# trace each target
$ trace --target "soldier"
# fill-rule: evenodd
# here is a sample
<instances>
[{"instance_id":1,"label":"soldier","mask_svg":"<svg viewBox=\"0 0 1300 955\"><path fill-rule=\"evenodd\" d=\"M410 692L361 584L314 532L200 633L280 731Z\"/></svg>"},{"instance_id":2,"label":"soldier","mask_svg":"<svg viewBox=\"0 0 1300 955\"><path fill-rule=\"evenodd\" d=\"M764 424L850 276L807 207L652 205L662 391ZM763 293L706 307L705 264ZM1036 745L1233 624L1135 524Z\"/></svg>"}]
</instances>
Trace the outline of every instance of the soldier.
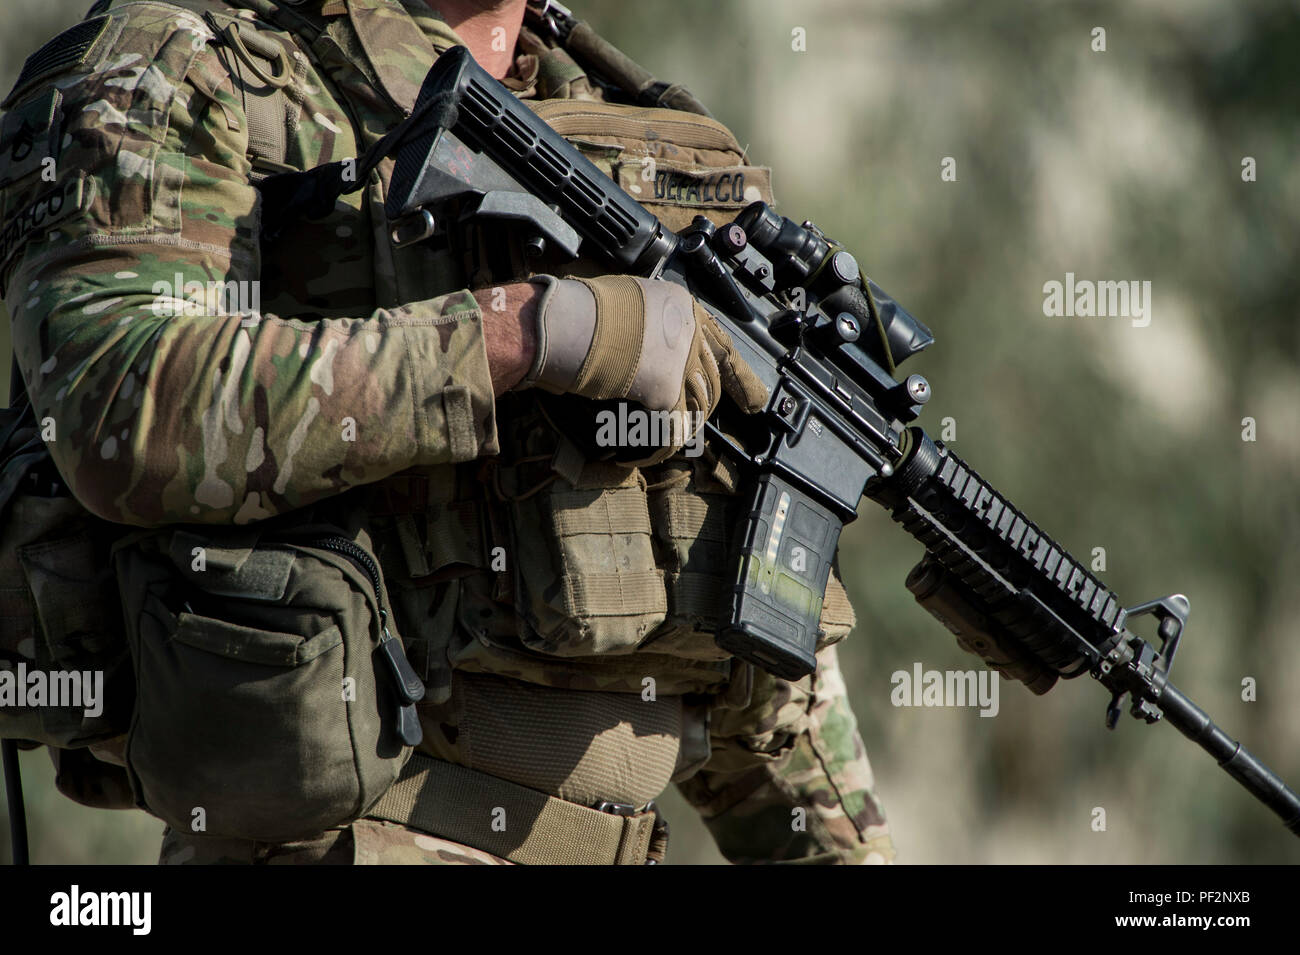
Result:
<instances>
[{"instance_id":1,"label":"soldier","mask_svg":"<svg viewBox=\"0 0 1300 955\"><path fill-rule=\"evenodd\" d=\"M687 434L626 464L590 460L565 417L587 399L630 399L649 409L709 414L725 394L754 411L767 396L718 325L677 285L603 274L595 263L525 259L516 234L472 225L462 242L395 247L382 211L391 159L324 216L291 222L273 242L260 242L260 180L360 155L407 114L437 55L463 42L482 65L675 229L700 212L724 223L753 199L771 199L767 173L681 88L656 82L555 5L511 0L99 0L86 19L32 57L5 105L53 163L9 163L1 177L7 221L0 263L19 369L38 417L60 423L49 452L78 500L103 520L139 527L253 527L344 496L361 501L405 652L427 688L417 710L424 737L399 786L356 818L305 839L278 841L212 836L169 820L163 862L332 863L660 862L667 837L652 802L672 781L700 811L723 853L734 862L891 862L894 852L834 652L854 617L835 575L828 586L817 674L791 683L732 659L712 642L724 604L736 477L722 457L682 453ZM127 727L91 750L103 764L132 765Z\"/></svg>"}]
</instances>

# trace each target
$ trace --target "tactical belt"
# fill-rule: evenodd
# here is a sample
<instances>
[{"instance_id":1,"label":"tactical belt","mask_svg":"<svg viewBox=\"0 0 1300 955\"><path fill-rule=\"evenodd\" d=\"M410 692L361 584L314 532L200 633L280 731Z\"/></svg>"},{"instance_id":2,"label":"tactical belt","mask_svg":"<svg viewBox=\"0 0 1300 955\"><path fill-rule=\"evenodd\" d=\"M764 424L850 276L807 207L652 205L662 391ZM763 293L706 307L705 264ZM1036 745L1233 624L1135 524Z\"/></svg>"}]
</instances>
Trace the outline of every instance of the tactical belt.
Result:
<instances>
[{"instance_id":1,"label":"tactical belt","mask_svg":"<svg viewBox=\"0 0 1300 955\"><path fill-rule=\"evenodd\" d=\"M414 753L395 784L368 813L367 817L404 825L525 865L633 865L662 863L666 851L668 828L653 801L640 810L628 805L603 802L592 809L465 767Z\"/></svg>"}]
</instances>

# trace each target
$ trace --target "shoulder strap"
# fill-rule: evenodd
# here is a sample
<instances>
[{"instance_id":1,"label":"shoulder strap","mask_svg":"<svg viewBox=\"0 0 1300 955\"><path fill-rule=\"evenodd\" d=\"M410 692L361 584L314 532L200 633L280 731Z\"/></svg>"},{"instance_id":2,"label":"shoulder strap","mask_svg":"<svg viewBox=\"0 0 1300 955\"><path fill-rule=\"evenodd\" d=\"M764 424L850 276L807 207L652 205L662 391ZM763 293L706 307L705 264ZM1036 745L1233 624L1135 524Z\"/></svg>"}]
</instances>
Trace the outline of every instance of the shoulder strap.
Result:
<instances>
[{"instance_id":1,"label":"shoulder strap","mask_svg":"<svg viewBox=\"0 0 1300 955\"><path fill-rule=\"evenodd\" d=\"M662 82L598 34L584 21L576 19L568 9L554 0L528 0L526 15L535 26L554 38L584 67L616 86L642 106L671 108L707 116L712 115L703 104L682 85Z\"/></svg>"},{"instance_id":2,"label":"shoulder strap","mask_svg":"<svg viewBox=\"0 0 1300 955\"><path fill-rule=\"evenodd\" d=\"M251 163L282 172L287 168L289 113L290 101L285 89L295 78L291 59L282 45L261 35L244 21L232 17L223 22L210 12L206 12L204 18L230 52L230 66L239 83L248 129L248 153Z\"/></svg>"},{"instance_id":3,"label":"shoulder strap","mask_svg":"<svg viewBox=\"0 0 1300 955\"><path fill-rule=\"evenodd\" d=\"M235 15L232 9L242 7L253 11L261 21L299 37L307 49L320 32L319 25L308 17L268 0L157 0L157 2L183 10L201 18L217 37L216 41L229 51L229 69L244 107L248 126L249 158L265 171L285 171L292 104L285 89L294 79L295 63L283 45L260 33L252 23ZM87 21L104 20L99 33L107 32L109 19L103 15L114 12L116 0L98 0L87 13ZM220 80L198 75L195 80L201 87ZM122 0L118 7L130 6L132 0ZM299 63L297 69L306 70L306 63ZM39 53L31 59L42 59Z\"/></svg>"},{"instance_id":4,"label":"shoulder strap","mask_svg":"<svg viewBox=\"0 0 1300 955\"><path fill-rule=\"evenodd\" d=\"M270 0L161 0L166 3L199 14L217 36L217 41L229 51L229 65L233 78L238 84L248 126L248 150L250 159L261 173L286 171L291 110L294 106L286 89L295 79L295 64L289 50L257 29L253 23L235 15L231 7L251 10L259 21L295 36L304 50L309 50L321 31L321 23L306 14ZM305 71L306 63L299 63L296 71Z\"/></svg>"}]
</instances>

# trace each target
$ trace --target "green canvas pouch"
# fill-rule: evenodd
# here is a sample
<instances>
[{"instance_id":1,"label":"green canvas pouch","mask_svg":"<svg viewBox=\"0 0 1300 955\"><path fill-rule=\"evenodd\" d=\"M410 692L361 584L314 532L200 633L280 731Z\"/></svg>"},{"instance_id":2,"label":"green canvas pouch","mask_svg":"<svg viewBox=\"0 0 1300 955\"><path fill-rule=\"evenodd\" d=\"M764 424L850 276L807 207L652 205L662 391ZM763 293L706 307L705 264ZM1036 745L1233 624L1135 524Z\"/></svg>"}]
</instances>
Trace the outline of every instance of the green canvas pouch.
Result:
<instances>
[{"instance_id":1,"label":"green canvas pouch","mask_svg":"<svg viewBox=\"0 0 1300 955\"><path fill-rule=\"evenodd\" d=\"M388 612L382 574L365 527L314 522L238 528L185 526L135 535L115 548L115 565L125 610L138 694L124 754L137 804L182 832L280 843L305 838L361 817L392 784L420 737L413 705L425 689L408 664Z\"/></svg>"}]
</instances>

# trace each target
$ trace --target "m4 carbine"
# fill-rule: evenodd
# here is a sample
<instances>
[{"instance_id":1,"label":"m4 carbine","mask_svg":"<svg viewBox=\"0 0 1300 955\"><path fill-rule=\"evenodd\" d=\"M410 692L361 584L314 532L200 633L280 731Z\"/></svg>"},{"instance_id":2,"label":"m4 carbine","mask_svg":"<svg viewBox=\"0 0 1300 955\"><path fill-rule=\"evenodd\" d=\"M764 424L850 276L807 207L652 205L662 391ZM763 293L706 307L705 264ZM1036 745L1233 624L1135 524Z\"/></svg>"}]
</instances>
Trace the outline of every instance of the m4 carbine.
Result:
<instances>
[{"instance_id":1,"label":"m4 carbine","mask_svg":"<svg viewBox=\"0 0 1300 955\"><path fill-rule=\"evenodd\" d=\"M770 391L765 411L747 416L725 403L704 427L747 474L747 504L728 621L715 638L728 652L783 677L794 680L813 671L823 593L842 525L854 519L863 495L882 505L927 551L906 582L918 601L956 635L961 645L1042 695L1060 678L1088 673L1113 694L1105 721L1113 729L1127 695L1132 715L1150 723L1165 718L1216 758L1223 768L1300 834L1300 798L1168 681L1188 615L1189 603L1181 594L1125 609L1118 597L952 452L912 424L931 392L919 374L896 380L896 367L932 342L931 332L861 274L854 257L807 221L799 226L759 201L721 228L702 217L674 234L476 64L465 47L444 53L428 74L411 117L380 148L397 151L387 210L395 241L404 244L455 230L468 219L502 219L525 232L527 248L575 257L580 249L619 271L682 284L711 312ZM1156 618L1159 649L1126 628L1140 614Z\"/></svg>"}]
</instances>

